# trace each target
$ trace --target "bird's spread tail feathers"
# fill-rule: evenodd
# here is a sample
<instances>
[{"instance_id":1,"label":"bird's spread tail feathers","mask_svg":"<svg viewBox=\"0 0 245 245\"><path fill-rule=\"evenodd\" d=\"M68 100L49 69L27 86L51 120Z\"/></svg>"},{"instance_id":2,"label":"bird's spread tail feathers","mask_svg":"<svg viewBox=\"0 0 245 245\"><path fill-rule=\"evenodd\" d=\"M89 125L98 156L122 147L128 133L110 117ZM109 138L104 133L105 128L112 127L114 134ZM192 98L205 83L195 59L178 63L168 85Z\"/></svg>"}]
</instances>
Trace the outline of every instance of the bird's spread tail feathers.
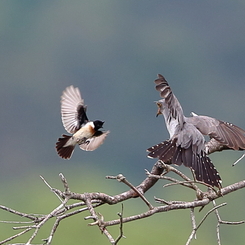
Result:
<instances>
[{"instance_id":1,"label":"bird's spread tail feathers","mask_svg":"<svg viewBox=\"0 0 245 245\"><path fill-rule=\"evenodd\" d=\"M195 177L199 181L205 182L207 184L221 188L221 179L218 172L209 158L203 150L199 153L193 153L191 146L186 149L176 145L176 140L168 140L158 144L147 149L148 153L148 157L153 158L157 158L167 164L183 165L190 168L194 170Z\"/></svg>"},{"instance_id":2,"label":"bird's spread tail feathers","mask_svg":"<svg viewBox=\"0 0 245 245\"><path fill-rule=\"evenodd\" d=\"M76 145L71 144L67 144L67 143L72 136L62 135L63 137L58 139L57 143L56 144L56 149L59 156L65 159L69 159L71 156L74 150L75 146Z\"/></svg>"}]
</instances>

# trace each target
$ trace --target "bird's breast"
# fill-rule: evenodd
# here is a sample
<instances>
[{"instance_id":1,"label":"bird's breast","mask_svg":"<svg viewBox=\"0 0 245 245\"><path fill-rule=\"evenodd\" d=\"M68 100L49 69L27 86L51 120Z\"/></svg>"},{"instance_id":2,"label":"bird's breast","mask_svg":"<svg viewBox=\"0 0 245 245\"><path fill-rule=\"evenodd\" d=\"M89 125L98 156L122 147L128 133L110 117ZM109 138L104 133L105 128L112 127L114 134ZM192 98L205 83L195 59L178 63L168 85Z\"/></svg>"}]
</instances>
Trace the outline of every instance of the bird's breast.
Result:
<instances>
[{"instance_id":1,"label":"bird's breast","mask_svg":"<svg viewBox=\"0 0 245 245\"><path fill-rule=\"evenodd\" d=\"M170 139L175 135L176 131L176 129L179 124L178 120L174 119L173 119L171 120L169 121L171 122L166 122L167 129L170 135Z\"/></svg>"},{"instance_id":2,"label":"bird's breast","mask_svg":"<svg viewBox=\"0 0 245 245\"><path fill-rule=\"evenodd\" d=\"M85 142L88 138L90 138L94 135L95 131L93 127L90 125L86 125L81 128L74 134L72 138L76 141L76 143L80 144Z\"/></svg>"}]
</instances>

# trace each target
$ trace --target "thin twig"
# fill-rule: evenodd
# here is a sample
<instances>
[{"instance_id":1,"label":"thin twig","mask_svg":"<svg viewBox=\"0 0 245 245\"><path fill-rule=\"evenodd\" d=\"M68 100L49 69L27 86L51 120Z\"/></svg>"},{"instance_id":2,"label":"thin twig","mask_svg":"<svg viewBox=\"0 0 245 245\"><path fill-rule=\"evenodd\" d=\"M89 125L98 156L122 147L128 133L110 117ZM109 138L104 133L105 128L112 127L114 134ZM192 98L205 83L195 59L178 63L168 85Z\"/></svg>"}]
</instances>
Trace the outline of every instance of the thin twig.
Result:
<instances>
[{"instance_id":1,"label":"thin twig","mask_svg":"<svg viewBox=\"0 0 245 245\"><path fill-rule=\"evenodd\" d=\"M216 210L217 209L226 205L226 203L222 203L224 204L221 204L213 208L206 213L200 222L195 228L193 226L193 229L187 241L186 245L189 245L191 241L193 238L194 237L195 237L197 231L209 215L210 214Z\"/></svg>"},{"instance_id":2,"label":"thin twig","mask_svg":"<svg viewBox=\"0 0 245 245\"><path fill-rule=\"evenodd\" d=\"M237 225L245 223L244 219L243 221L232 222L228 221L223 221L220 216L218 210L219 209L216 209L215 212L218 222L216 228L217 237L218 245L221 245L220 232L220 225L222 224L233 225ZM217 208L216 204L215 200L212 201L215 208L216 206Z\"/></svg>"},{"instance_id":3,"label":"thin twig","mask_svg":"<svg viewBox=\"0 0 245 245\"><path fill-rule=\"evenodd\" d=\"M64 186L65 191L66 195L69 195L70 194L70 190L68 184L68 183L65 177L61 172L59 175L59 176L61 179Z\"/></svg>"},{"instance_id":4,"label":"thin twig","mask_svg":"<svg viewBox=\"0 0 245 245\"><path fill-rule=\"evenodd\" d=\"M30 245L30 243L31 243L38 233L38 232L42 225L43 225L51 218L62 208L63 208L65 204L66 204L69 199L70 198L66 198L61 204L45 217L39 224L34 227L35 229L34 233L32 235L26 244L26 245Z\"/></svg>"},{"instance_id":5,"label":"thin twig","mask_svg":"<svg viewBox=\"0 0 245 245\"><path fill-rule=\"evenodd\" d=\"M1 245L14 239L21 236L22 235L26 233L32 229L33 228L27 228L27 229L23 231L8 238L2 241L0 241L0 245Z\"/></svg>"},{"instance_id":6,"label":"thin twig","mask_svg":"<svg viewBox=\"0 0 245 245\"><path fill-rule=\"evenodd\" d=\"M234 166L245 157L245 152L239 159L232 164L232 166Z\"/></svg>"},{"instance_id":7,"label":"thin twig","mask_svg":"<svg viewBox=\"0 0 245 245\"><path fill-rule=\"evenodd\" d=\"M114 245L118 244L118 242L122 239L120 238L125 238L124 234L123 233L123 207L124 209L123 204L122 202L121 208L122 206L121 213L118 213L118 215L120 218L120 228L119 226L120 233L118 237L115 241Z\"/></svg>"},{"instance_id":8,"label":"thin twig","mask_svg":"<svg viewBox=\"0 0 245 245\"><path fill-rule=\"evenodd\" d=\"M131 189L135 191L146 204L149 208L149 209L153 209L153 207L150 202L146 199L140 191L134 186L121 174L120 174L116 176L108 176L105 178L112 179L117 179L118 181L123 183L130 187Z\"/></svg>"},{"instance_id":9,"label":"thin twig","mask_svg":"<svg viewBox=\"0 0 245 245\"><path fill-rule=\"evenodd\" d=\"M31 215L17 211L11 208L5 207L7 206L0 205L0 209L1 209L14 214L19 216L28 218L35 221L37 218L32 215Z\"/></svg>"},{"instance_id":10,"label":"thin twig","mask_svg":"<svg viewBox=\"0 0 245 245\"><path fill-rule=\"evenodd\" d=\"M57 193L54 192L53 189L49 184L44 178L44 177L40 175L40 177L43 181L48 187L57 197L61 202L64 201L60 198L59 194L58 196Z\"/></svg>"},{"instance_id":11,"label":"thin twig","mask_svg":"<svg viewBox=\"0 0 245 245\"><path fill-rule=\"evenodd\" d=\"M191 217L191 221L193 229L194 230L196 230L196 223L194 211L194 208L191 208L190 211ZM196 233L194 238L195 240L196 238Z\"/></svg>"}]
</instances>

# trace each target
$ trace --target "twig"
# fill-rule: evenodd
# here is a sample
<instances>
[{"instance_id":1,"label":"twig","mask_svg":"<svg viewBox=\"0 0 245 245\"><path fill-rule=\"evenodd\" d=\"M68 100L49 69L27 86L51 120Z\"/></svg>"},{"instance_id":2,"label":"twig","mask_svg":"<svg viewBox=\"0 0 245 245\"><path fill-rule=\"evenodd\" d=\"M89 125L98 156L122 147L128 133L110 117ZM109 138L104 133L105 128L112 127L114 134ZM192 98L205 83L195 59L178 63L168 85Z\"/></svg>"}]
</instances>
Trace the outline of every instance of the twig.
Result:
<instances>
[{"instance_id":1,"label":"twig","mask_svg":"<svg viewBox=\"0 0 245 245\"><path fill-rule=\"evenodd\" d=\"M40 175L40 177L43 181L49 188L58 198L61 202L63 201L60 197L60 196L56 194L53 190L53 189L44 178L44 177Z\"/></svg>"},{"instance_id":2,"label":"twig","mask_svg":"<svg viewBox=\"0 0 245 245\"><path fill-rule=\"evenodd\" d=\"M209 215L210 214L217 209L226 205L226 203L222 203L224 204L221 204L217 206L216 206L207 212L204 216L200 222L196 227L194 226L193 225L193 229L190 235L186 244L187 245L191 244L190 243L190 242L196 234L197 231Z\"/></svg>"},{"instance_id":3,"label":"twig","mask_svg":"<svg viewBox=\"0 0 245 245\"><path fill-rule=\"evenodd\" d=\"M245 157L245 152L239 159L232 164L232 166L234 166Z\"/></svg>"},{"instance_id":4,"label":"twig","mask_svg":"<svg viewBox=\"0 0 245 245\"><path fill-rule=\"evenodd\" d=\"M19 216L28 218L34 221L37 220L35 219L37 218L32 215L20 212L15 210L2 205L0 205L0 209L1 209L14 214Z\"/></svg>"},{"instance_id":5,"label":"twig","mask_svg":"<svg viewBox=\"0 0 245 245\"><path fill-rule=\"evenodd\" d=\"M149 208L149 209L153 209L153 207L150 203L143 195L139 190L128 181L127 180L122 174L120 174L116 176L108 176L105 178L110 179L117 179L118 181L123 183L130 187L131 189L135 191L146 204Z\"/></svg>"},{"instance_id":6,"label":"twig","mask_svg":"<svg viewBox=\"0 0 245 245\"><path fill-rule=\"evenodd\" d=\"M121 208L122 206L121 213L118 213L118 215L120 218L120 228L119 226L120 233L118 237L115 241L114 245L118 244L118 242L122 239L120 238L125 238L124 234L123 233L123 205L122 203Z\"/></svg>"},{"instance_id":7,"label":"twig","mask_svg":"<svg viewBox=\"0 0 245 245\"><path fill-rule=\"evenodd\" d=\"M178 204L183 204L187 202L182 201L166 201L166 200L154 197L155 201L158 203L162 203L167 205Z\"/></svg>"},{"instance_id":8,"label":"twig","mask_svg":"<svg viewBox=\"0 0 245 245\"><path fill-rule=\"evenodd\" d=\"M108 239L109 240L111 244L115 244L115 241L112 236L109 232L104 225L104 218L100 213L97 215L92 205L91 200L89 193L85 193L86 197L86 201L85 201L87 205L89 211L91 215L92 216L85 217L85 219L93 219L94 221L95 222L88 224L92 226L95 225L97 225L103 234L105 234ZM98 217L99 215L100 217L100 218Z\"/></svg>"},{"instance_id":9,"label":"twig","mask_svg":"<svg viewBox=\"0 0 245 245\"><path fill-rule=\"evenodd\" d=\"M65 191L66 195L69 195L70 193L70 191L67 180L66 179L62 173L60 173L59 176L61 179L64 186Z\"/></svg>"},{"instance_id":10,"label":"twig","mask_svg":"<svg viewBox=\"0 0 245 245\"><path fill-rule=\"evenodd\" d=\"M191 221L193 229L194 230L196 230L196 223L194 211L194 208L191 208L190 211L191 217ZM194 238L196 239L196 233Z\"/></svg>"},{"instance_id":11,"label":"twig","mask_svg":"<svg viewBox=\"0 0 245 245\"><path fill-rule=\"evenodd\" d=\"M232 222L228 221L223 221L220 216L217 208L215 211L215 212L218 222L216 228L217 237L218 245L221 245L220 234L220 225L222 224L233 225L237 225L245 223L245 221ZM214 199L212 202L213 202L214 207L216 207L216 203Z\"/></svg>"},{"instance_id":12,"label":"twig","mask_svg":"<svg viewBox=\"0 0 245 245\"><path fill-rule=\"evenodd\" d=\"M84 208L79 209L72 212L67 213L57 217L55 222L51 230L49 237L47 239L43 239L46 241L46 245L50 245L54 236L55 233L59 225L62 220L72 216L88 210L88 207L84 207ZM95 208L99 206L100 206L104 204L101 203L93 205L94 209ZM69 205L74 207L77 205Z\"/></svg>"},{"instance_id":13,"label":"twig","mask_svg":"<svg viewBox=\"0 0 245 245\"><path fill-rule=\"evenodd\" d=\"M27 229L23 231L8 238L2 241L0 241L0 245L10 241L18 237L19 237L24 234L31 230L33 228L27 228Z\"/></svg>"},{"instance_id":14,"label":"twig","mask_svg":"<svg viewBox=\"0 0 245 245\"><path fill-rule=\"evenodd\" d=\"M36 229L35 230L33 234L27 242L26 245L30 245L33 240L36 236L38 232L42 225L43 225L51 218L62 208L63 208L65 204L66 204L69 199L67 197L61 204L50 213L47 215L46 216L38 225L32 227Z\"/></svg>"},{"instance_id":15,"label":"twig","mask_svg":"<svg viewBox=\"0 0 245 245\"><path fill-rule=\"evenodd\" d=\"M153 177L161 179L165 179L170 181L174 183L172 183L164 185L164 187L166 187L175 184L179 184L190 188L196 190L199 196L202 191L193 183L199 183L207 186L210 187L210 186L203 182L197 181L196 180L194 181L187 177L187 176L177 169L170 165L166 164L163 162L159 160L158 162L160 163L165 170L166 172L158 176L154 176L150 174L148 170L145 170L147 175ZM169 172L173 172L182 178L185 181L180 181L170 177L164 175Z\"/></svg>"}]
</instances>

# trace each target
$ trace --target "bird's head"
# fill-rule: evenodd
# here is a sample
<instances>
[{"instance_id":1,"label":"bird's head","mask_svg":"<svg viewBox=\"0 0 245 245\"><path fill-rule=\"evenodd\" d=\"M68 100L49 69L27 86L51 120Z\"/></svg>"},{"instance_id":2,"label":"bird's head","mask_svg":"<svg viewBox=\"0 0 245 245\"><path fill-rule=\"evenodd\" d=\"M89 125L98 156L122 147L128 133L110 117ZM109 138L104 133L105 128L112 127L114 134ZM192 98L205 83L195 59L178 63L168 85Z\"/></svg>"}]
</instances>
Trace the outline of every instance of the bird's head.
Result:
<instances>
[{"instance_id":1,"label":"bird's head","mask_svg":"<svg viewBox=\"0 0 245 245\"><path fill-rule=\"evenodd\" d=\"M96 120L92 122L94 123L94 129L97 130L103 127L104 121Z\"/></svg>"}]
</instances>

